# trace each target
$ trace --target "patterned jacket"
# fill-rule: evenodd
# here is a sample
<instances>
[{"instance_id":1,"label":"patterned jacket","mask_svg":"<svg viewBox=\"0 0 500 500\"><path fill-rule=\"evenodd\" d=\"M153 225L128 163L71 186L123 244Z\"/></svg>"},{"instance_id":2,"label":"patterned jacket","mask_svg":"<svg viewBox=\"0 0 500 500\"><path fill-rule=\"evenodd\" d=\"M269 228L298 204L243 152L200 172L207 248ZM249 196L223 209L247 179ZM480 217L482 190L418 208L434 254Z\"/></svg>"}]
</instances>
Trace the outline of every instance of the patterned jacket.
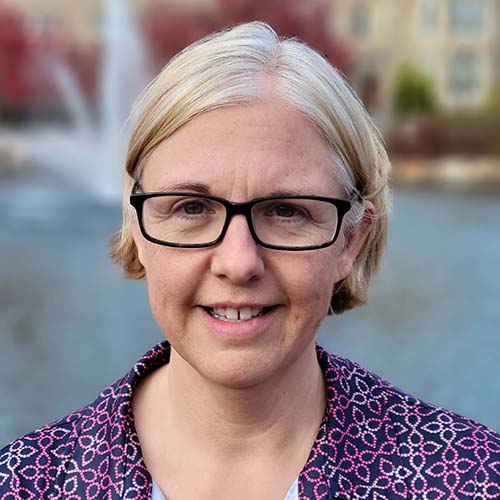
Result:
<instances>
[{"instance_id":1,"label":"patterned jacket","mask_svg":"<svg viewBox=\"0 0 500 500\"><path fill-rule=\"evenodd\" d=\"M426 403L406 394L350 361L330 354L318 347L317 352L327 385L328 397L327 408L317 437L307 462L299 476L299 496L301 500L397 500L404 499L425 500L500 499L500 435L470 420ZM134 388L143 377L169 360L170 346L165 340L148 352L125 377L103 391L96 401L62 419L13 442L0 452L0 499L87 499L151 499L152 480L144 463L133 421L131 399Z\"/></svg>"}]
</instances>

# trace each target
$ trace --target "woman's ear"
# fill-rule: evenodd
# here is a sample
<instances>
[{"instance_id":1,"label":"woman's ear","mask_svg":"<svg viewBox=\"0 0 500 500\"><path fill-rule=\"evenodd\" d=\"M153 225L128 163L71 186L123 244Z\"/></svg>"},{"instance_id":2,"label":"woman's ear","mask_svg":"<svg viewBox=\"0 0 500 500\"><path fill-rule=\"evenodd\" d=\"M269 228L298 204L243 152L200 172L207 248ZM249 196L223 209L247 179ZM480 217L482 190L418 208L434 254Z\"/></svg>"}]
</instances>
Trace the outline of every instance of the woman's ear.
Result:
<instances>
[{"instance_id":1,"label":"woman's ear","mask_svg":"<svg viewBox=\"0 0 500 500\"><path fill-rule=\"evenodd\" d=\"M144 254L144 243L145 241L140 230L139 223L136 211L129 205L127 213L127 223L132 235L135 245L137 249L137 256L141 264L145 269Z\"/></svg>"},{"instance_id":2,"label":"woman's ear","mask_svg":"<svg viewBox=\"0 0 500 500\"><path fill-rule=\"evenodd\" d=\"M371 229L373 218L375 214L375 207L371 201L363 201L364 209L362 218L360 222L346 233L345 238L344 246L338 258L337 265L337 281L344 279L351 273L354 261L362 249Z\"/></svg>"}]
</instances>

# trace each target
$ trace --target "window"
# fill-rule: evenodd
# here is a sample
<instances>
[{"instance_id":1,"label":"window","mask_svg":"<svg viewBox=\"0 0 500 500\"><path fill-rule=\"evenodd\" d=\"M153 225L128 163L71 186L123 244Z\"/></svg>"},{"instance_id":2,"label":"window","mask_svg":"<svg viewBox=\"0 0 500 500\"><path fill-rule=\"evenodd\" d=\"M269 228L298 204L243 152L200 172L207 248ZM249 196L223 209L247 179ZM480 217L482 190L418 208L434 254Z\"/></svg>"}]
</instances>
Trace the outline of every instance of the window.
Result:
<instances>
[{"instance_id":1,"label":"window","mask_svg":"<svg viewBox=\"0 0 500 500\"><path fill-rule=\"evenodd\" d=\"M437 0L421 0L421 18L422 28L424 32L428 33L432 33L436 31L437 25L437 19L438 9Z\"/></svg>"},{"instance_id":2,"label":"window","mask_svg":"<svg viewBox=\"0 0 500 500\"><path fill-rule=\"evenodd\" d=\"M478 33L483 29L485 13L485 0L451 0L449 16L451 30L455 32L464 33Z\"/></svg>"},{"instance_id":3,"label":"window","mask_svg":"<svg viewBox=\"0 0 500 500\"><path fill-rule=\"evenodd\" d=\"M479 60L476 53L469 51L459 51L454 54L449 61L448 68L448 85L450 92L457 96L473 94L479 90L480 76Z\"/></svg>"},{"instance_id":4,"label":"window","mask_svg":"<svg viewBox=\"0 0 500 500\"><path fill-rule=\"evenodd\" d=\"M365 39L370 31L370 22L368 5L364 3L356 3L353 7L352 13L351 26L351 30L354 36L359 39Z\"/></svg>"}]
</instances>

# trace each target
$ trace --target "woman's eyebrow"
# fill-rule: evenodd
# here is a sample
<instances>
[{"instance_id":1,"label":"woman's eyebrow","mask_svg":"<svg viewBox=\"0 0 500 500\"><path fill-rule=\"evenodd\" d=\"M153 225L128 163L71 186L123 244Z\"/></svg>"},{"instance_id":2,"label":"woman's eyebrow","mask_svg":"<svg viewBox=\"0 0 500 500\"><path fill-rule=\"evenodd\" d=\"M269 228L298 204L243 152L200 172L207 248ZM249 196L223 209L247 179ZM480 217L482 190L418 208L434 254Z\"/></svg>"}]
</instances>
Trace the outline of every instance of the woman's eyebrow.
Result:
<instances>
[{"instance_id":1,"label":"woman's eyebrow","mask_svg":"<svg viewBox=\"0 0 500 500\"><path fill-rule=\"evenodd\" d=\"M184 191L197 193L211 195L212 193L210 187L203 183L191 181L186 181L177 183L164 185L154 191L156 192L179 192ZM291 190L274 190L265 196L278 196L289 197L309 195L311 194L310 190L306 191L302 189L295 189Z\"/></svg>"},{"instance_id":2,"label":"woman's eyebrow","mask_svg":"<svg viewBox=\"0 0 500 500\"><path fill-rule=\"evenodd\" d=\"M208 185L202 183L196 182L191 182L187 181L187 182L176 183L171 185L161 186L158 192L172 192L183 191L194 192L204 194L211 194L211 191Z\"/></svg>"},{"instance_id":3,"label":"woman's eyebrow","mask_svg":"<svg viewBox=\"0 0 500 500\"><path fill-rule=\"evenodd\" d=\"M310 192L306 192L302 190L298 189L300 190L281 190L273 191L268 195L271 196L288 196L286 197L301 196L311 194Z\"/></svg>"}]
</instances>

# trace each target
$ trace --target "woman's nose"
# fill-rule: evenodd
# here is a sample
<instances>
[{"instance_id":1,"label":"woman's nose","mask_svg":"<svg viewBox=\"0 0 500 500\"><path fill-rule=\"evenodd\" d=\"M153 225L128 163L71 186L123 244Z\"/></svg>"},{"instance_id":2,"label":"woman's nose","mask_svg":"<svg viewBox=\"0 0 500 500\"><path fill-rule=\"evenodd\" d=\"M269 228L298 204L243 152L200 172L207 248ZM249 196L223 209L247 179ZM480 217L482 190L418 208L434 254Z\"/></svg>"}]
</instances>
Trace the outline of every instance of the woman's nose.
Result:
<instances>
[{"instance_id":1,"label":"woman's nose","mask_svg":"<svg viewBox=\"0 0 500 500\"><path fill-rule=\"evenodd\" d=\"M246 218L242 215L235 215L232 219L222 241L214 248L214 252L211 263L211 270L213 274L219 277L225 277L235 284L242 285L259 278L263 275L265 268L261 253L263 249L255 242L250 231Z\"/></svg>"}]
</instances>

